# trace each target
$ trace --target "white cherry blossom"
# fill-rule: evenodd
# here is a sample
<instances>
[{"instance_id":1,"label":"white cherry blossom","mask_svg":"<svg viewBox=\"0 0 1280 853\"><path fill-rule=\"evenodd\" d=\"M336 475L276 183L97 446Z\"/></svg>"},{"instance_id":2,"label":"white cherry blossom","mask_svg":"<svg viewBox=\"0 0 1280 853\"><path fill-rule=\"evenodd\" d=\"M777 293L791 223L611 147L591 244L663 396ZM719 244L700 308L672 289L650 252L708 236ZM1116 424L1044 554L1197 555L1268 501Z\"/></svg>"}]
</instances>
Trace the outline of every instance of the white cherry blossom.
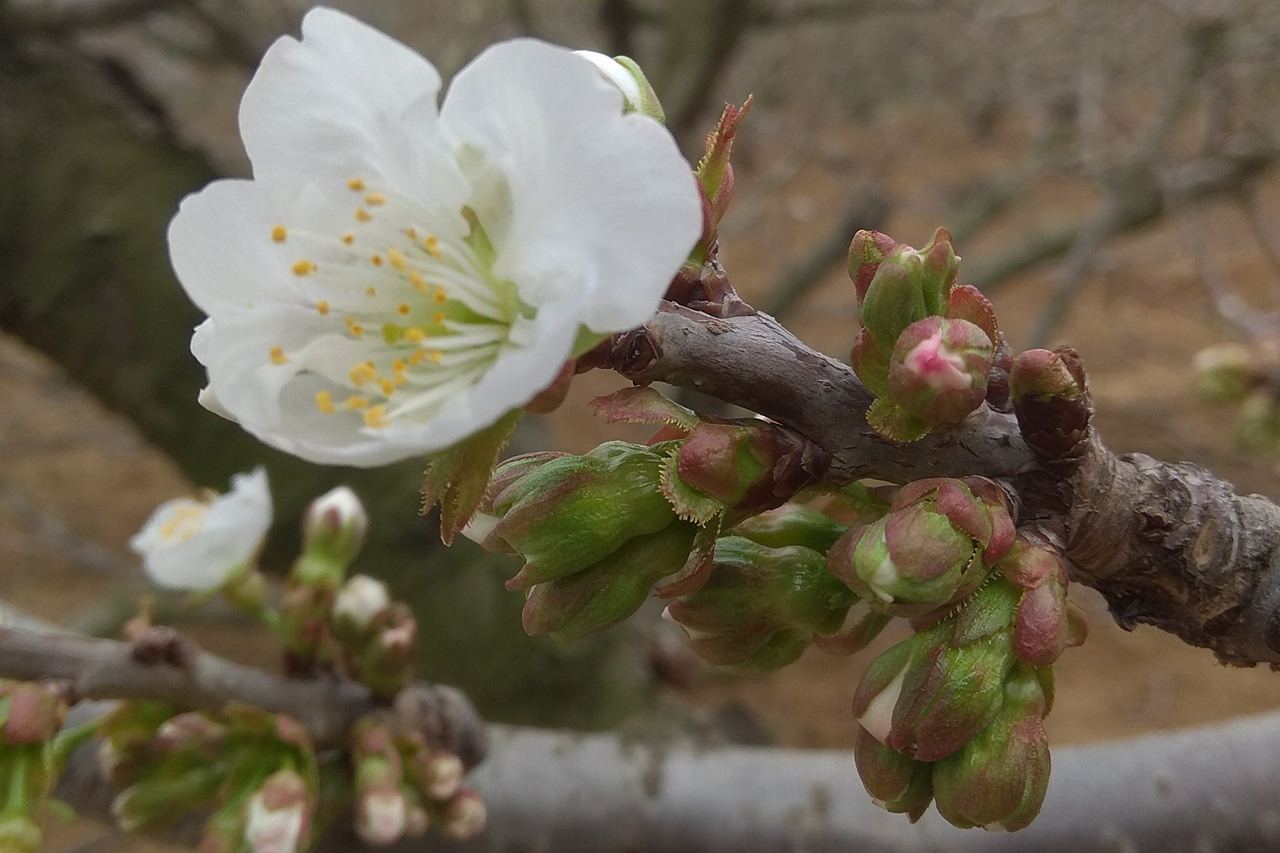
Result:
<instances>
[{"instance_id":1,"label":"white cherry blossom","mask_svg":"<svg viewBox=\"0 0 1280 853\"><path fill-rule=\"evenodd\" d=\"M315 8L303 20L301 40L282 38L269 49L243 98L239 121L254 179L217 181L184 201L169 231L171 259L185 290L209 318L196 329L191 348L209 373L201 401L270 445L319 463L373 466L447 448L519 408L553 381L564 362L606 335L646 321L701 231L701 209L693 176L666 128L644 115L623 112L623 96L591 63L568 50L525 38L492 46L456 75L439 109L440 76L429 62L389 37L337 11Z\"/></svg>"},{"instance_id":2,"label":"white cherry blossom","mask_svg":"<svg viewBox=\"0 0 1280 853\"><path fill-rule=\"evenodd\" d=\"M272 522L272 505L265 468L259 467L250 473L233 475L231 492L202 499L182 497L161 504L130 542L130 547L143 558L145 570L155 583L168 588L198 591L214 590L222 586L232 574L248 565L255 557Z\"/></svg>"}]
</instances>

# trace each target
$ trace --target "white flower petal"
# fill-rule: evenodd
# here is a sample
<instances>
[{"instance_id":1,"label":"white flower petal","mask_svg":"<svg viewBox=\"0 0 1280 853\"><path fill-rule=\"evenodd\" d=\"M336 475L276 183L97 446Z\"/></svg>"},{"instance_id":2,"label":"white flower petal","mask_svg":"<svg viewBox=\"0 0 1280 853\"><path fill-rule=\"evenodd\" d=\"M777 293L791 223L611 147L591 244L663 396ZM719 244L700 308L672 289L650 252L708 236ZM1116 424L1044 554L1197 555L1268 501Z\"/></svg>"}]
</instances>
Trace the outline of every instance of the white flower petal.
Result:
<instances>
[{"instance_id":1,"label":"white flower petal","mask_svg":"<svg viewBox=\"0 0 1280 853\"><path fill-rule=\"evenodd\" d=\"M508 220L479 211L499 252L494 274L516 283L524 300L538 306L570 291L584 295L583 323L596 332L618 331L639 325L651 316L671 280L701 232L701 206L693 176L670 134L654 120L636 113L622 115L622 95L589 64L569 52L529 39L498 44L484 51L453 80L442 108L441 123L460 145L475 146L486 158L479 171L498 170L505 178L511 214Z\"/></svg>"},{"instance_id":2,"label":"white flower petal","mask_svg":"<svg viewBox=\"0 0 1280 853\"><path fill-rule=\"evenodd\" d=\"M130 541L131 548L143 557L146 571L157 584L175 589L210 590L221 586L233 571L244 566L254 558L271 524L272 507L265 469L260 467L249 474L233 475L231 491L206 504L186 497L171 500L158 507L139 532Z\"/></svg>"},{"instance_id":3,"label":"white flower petal","mask_svg":"<svg viewBox=\"0 0 1280 853\"><path fill-rule=\"evenodd\" d=\"M430 63L404 45L345 14L318 7L304 16L301 41L286 37L276 41L266 53L242 100L239 128L257 180L289 186L309 182L339 188L349 179L375 180L454 212L464 201L468 190L448 152L436 143L440 76Z\"/></svg>"}]
</instances>

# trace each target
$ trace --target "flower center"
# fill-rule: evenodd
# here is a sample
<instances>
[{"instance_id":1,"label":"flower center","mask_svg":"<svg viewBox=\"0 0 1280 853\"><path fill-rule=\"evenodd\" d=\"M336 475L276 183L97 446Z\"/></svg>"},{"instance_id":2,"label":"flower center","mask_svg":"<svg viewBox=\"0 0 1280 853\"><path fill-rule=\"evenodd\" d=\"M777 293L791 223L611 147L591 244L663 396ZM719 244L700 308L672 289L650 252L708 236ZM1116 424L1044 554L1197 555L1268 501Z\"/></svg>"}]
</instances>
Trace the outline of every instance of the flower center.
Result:
<instances>
[{"instance_id":1,"label":"flower center","mask_svg":"<svg viewBox=\"0 0 1280 853\"><path fill-rule=\"evenodd\" d=\"M333 331L293 351L279 345L266 353L268 363L320 378L313 402L320 413L337 417L359 417L367 429L383 429L398 418L431 419L457 391L476 383L506 347L519 346L518 331L534 311L519 299L515 286L492 275L495 253L476 215L468 209L449 221L412 201L354 177L345 186L352 199L349 230L332 233L276 225L267 237L284 248L300 294Z\"/></svg>"},{"instance_id":2,"label":"flower center","mask_svg":"<svg viewBox=\"0 0 1280 853\"><path fill-rule=\"evenodd\" d=\"M204 518L207 511L206 505L192 501L177 505L172 511L169 517L159 529L159 536L169 544L181 544L186 542L202 529Z\"/></svg>"}]
</instances>

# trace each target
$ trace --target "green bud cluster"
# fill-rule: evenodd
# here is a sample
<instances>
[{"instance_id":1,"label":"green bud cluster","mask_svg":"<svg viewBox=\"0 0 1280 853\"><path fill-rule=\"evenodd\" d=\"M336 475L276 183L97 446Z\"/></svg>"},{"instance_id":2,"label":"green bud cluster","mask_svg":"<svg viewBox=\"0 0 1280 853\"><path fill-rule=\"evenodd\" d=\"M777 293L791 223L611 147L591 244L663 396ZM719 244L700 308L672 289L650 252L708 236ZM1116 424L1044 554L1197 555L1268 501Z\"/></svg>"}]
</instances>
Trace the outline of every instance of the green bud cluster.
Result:
<instances>
[{"instance_id":1,"label":"green bud cluster","mask_svg":"<svg viewBox=\"0 0 1280 853\"><path fill-rule=\"evenodd\" d=\"M243 706L230 707L219 715L208 712L177 712L169 705L150 702L124 702L104 718L98 732L103 741L100 757L105 775L120 789L112 804L112 813L124 831L160 829L194 810L211 812L198 850L255 853L261 850L305 851L312 841L311 825L319 799L319 770L313 746L303 727L291 718Z\"/></svg>"},{"instance_id":2,"label":"green bud cluster","mask_svg":"<svg viewBox=\"0 0 1280 853\"><path fill-rule=\"evenodd\" d=\"M994 314L989 302L974 288L955 284L960 264L948 232L939 228L930 243L918 251L876 231L859 231L850 246L849 269L858 299L862 327L851 352L851 364L863 383L877 398L868 413L868 422L879 432L892 440L911 441L928 434L953 428L983 403L999 337Z\"/></svg>"},{"instance_id":3,"label":"green bud cluster","mask_svg":"<svg viewBox=\"0 0 1280 853\"><path fill-rule=\"evenodd\" d=\"M918 615L963 598L981 583L991 565L1013 544L1014 528L1002 489L993 482L981 478L951 479L920 480L901 487L885 515L868 523L852 526L827 553L830 572L876 609L889 615L906 616Z\"/></svg>"},{"instance_id":4,"label":"green bud cluster","mask_svg":"<svg viewBox=\"0 0 1280 853\"><path fill-rule=\"evenodd\" d=\"M1066 600L1066 573L1061 559L1050 549L1021 541L1012 546L979 588L951 609L916 618L916 634L885 651L867 667L854 697L854 712L860 725L855 755L860 776L871 795L888 810L918 819L934 800L944 818L957 826L1017 829L1031 823L1043 802L1049 771L1049 752L1042 722L1053 700L1052 666L1065 648L1084 641L1083 619Z\"/></svg>"},{"instance_id":5,"label":"green bud cluster","mask_svg":"<svg viewBox=\"0 0 1280 853\"><path fill-rule=\"evenodd\" d=\"M741 536L725 536L716 543L710 575L702 588L669 604L666 614L686 630L692 650L711 663L743 670L766 671L792 663L819 636L833 636L840 631L857 597L827 571L824 554L799 544L771 547ZM766 537L779 542L778 530L769 530Z\"/></svg>"}]
</instances>

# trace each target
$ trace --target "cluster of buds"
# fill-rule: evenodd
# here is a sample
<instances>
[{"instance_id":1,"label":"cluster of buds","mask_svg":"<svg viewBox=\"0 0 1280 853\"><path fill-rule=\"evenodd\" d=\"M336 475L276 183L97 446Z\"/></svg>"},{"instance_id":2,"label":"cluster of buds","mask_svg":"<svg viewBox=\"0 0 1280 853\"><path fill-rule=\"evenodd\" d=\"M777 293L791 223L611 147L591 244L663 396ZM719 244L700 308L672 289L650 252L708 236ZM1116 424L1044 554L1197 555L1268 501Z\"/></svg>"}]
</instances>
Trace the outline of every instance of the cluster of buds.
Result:
<instances>
[{"instance_id":1,"label":"cluster of buds","mask_svg":"<svg viewBox=\"0 0 1280 853\"><path fill-rule=\"evenodd\" d=\"M1034 819L1043 801L1049 770L1049 752L1042 722L1053 700L1052 665L1066 648L1084 641L1082 614L1066 601L1066 566L1052 549L1020 541L1011 547L980 587L941 619L939 610L915 619L916 634L886 651L867 667L854 697L854 712L861 727L854 756L867 791L885 808L917 820L934 800L944 818L957 826L1020 829Z\"/></svg>"},{"instance_id":2,"label":"cluster of buds","mask_svg":"<svg viewBox=\"0 0 1280 853\"><path fill-rule=\"evenodd\" d=\"M929 479L913 482L899 489L887 513L876 520L851 527L828 552L828 569L874 608L889 615L915 616L960 600L981 584L993 562L1007 551L1014 542L1014 527L1005 493L994 481L973 477L963 479Z\"/></svg>"},{"instance_id":3,"label":"cluster of buds","mask_svg":"<svg viewBox=\"0 0 1280 853\"><path fill-rule=\"evenodd\" d=\"M692 649L709 663L743 670L772 671L793 662L819 636L833 636L840 631L857 597L827 571L823 552L797 544L769 546L742 536L724 536L716 544L709 578L700 589L669 604L665 614L685 629ZM767 538L778 541L775 528Z\"/></svg>"},{"instance_id":4,"label":"cluster of buds","mask_svg":"<svg viewBox=\"0 0 1280 853\"><path fill-rule=\"evenodd\" d=\"M279 628L285 646L289 668L295 674L310 674L320 667L338 670L368 686L378 697L389 698L412 680L417 639L417 623L408 605L393 601L384 583L364 575L346 576L367 535L368 518L357 496L343 486L317 499L309 507L303 520L303 550L291 570L281 605Z\"/></svg>"},{"instance_id":5,"label":"cluster of buds","mask_svg":"<svg viewBox=\"0 0 1280 853\"><path fill-rule=\"evenodd\" d=\"M91 726L60 733L67 710L67 692L61 685L54 683L0 682L0 804L0 851L15 853L36 853L42 849L43 835L40 825L45 811L50 806L50 793L71 751L93 733Z\"/></svg>"},{"instance_id":6,"label":"cluster of buds","mask_svg":"<svg viewBox=\"0 0 1280 853\"><path fill-rule=\"evenodd\" d=\"M464 841L484 828L486 812L483 802L473 790L462 787L465 766L458 756L428 743L421 733L399 731L388 713L379 712L362 718L353 728L351 734L351 759L354 767L356 832L365 843L376 846L390 845L403 838L419 837L433 826L444 838Z\"/></svg>"},{"instance_id":7,"label":"cluster of buds","mask_svg":"<svg viewBox=\"0 0 1280 853\"><path fill-rule=\"evenodd\" d=\"M294 853L308 849L314 837L313 824L320 797L319 769L311 741L303 728L291 718L238 705L216 714L192 711L179 713L161 702L124 702L102 720L98 732L103 740L100 757L104 773L120 790L111 807L120 828L131 831L161 827L194 810L210 811L198 850L202 853Z\"/></svg>"},{"instance_id":8,"label":"cluster of buds","mask_svg":"<svg viewBox=\"0 0 1280 853\"><path fill-rule=\"evenodd\" d=\"M704 419L648 389L634 388L596 401L596 409L608 419L665 423L650 445L611 441L582 456L545 452L506 459L495 471L485 499L464 533L491 551L521 555L526 564L507 586L529 592L523 618L526 630L568 641L616 624L638 609L657 582L675 576L657 589L665 598L690 593L707 580L716 535L724 524L774 508L820 477L828 459L809 443L781 427L762 421L729 422Z\"/></svg>"},{"instance_id":9,"label":"cluster of buds","mask_svg":"<svg viewBox=\"0 0 1280 853\"><path fill-rule=\"evenodd\" d=\"M873 230L857 232L850 247L849 268L856 290L862 327L851 353L851 363L862 383L878 397L868 413L868 421L878 432L895 441L909 441L954 427L983 403L999 337L993 309L984 296L973 287L955 284L960 264L948 232L940 228L926 247L916 250Z\"/></svg>"}]
</instances>

